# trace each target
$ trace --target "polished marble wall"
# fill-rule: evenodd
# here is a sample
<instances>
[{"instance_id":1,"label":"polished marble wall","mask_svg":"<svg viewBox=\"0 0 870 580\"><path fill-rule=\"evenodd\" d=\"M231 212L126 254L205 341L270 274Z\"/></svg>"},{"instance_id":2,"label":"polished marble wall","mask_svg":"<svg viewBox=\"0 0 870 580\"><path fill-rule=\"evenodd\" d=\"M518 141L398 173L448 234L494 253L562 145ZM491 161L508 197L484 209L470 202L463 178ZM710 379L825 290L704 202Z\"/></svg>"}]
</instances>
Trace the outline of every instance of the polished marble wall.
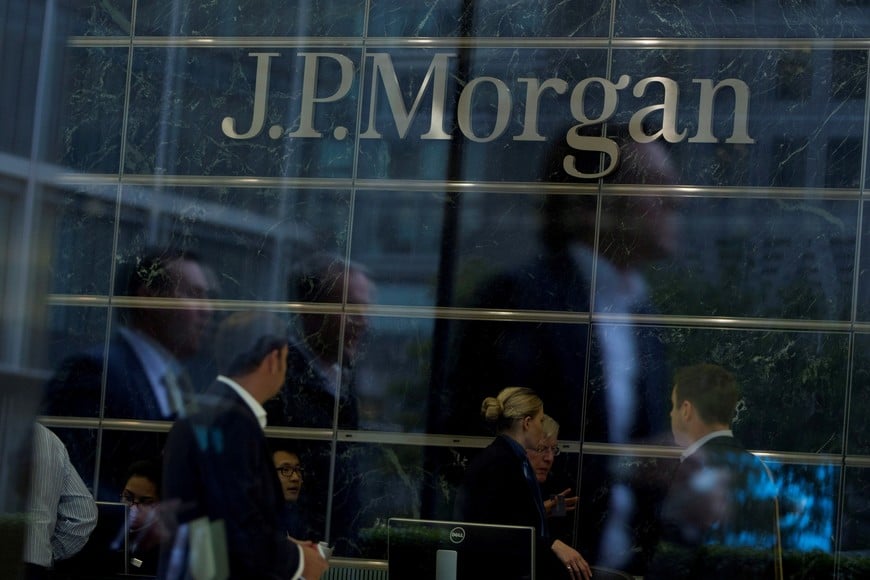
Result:
<instances>
[{"instance_id":1,"label":"polished marble wall","mask_svg":"<svg viewBox=\"0 0 870 580\"><path fill-rule=\"evenodd\" d=\"M859 0L685 3L667 0L397 2L392 0L161 2L109 0L104 2L6 3L6 45L24 43L20 62L3 64L0 95L15 119L0 137L0 220L5 238L0 280L4 309L0 346L3 367L48 378L66 356L106 344L117 328L117 307L129 304L117 276L150 245L173 245L197 251L209 272L212 327L230 311L260 307L294 319L302 311L366 317L369 331L353 370L360 422L269 431L273 438L294 438L309 465L305 492L315 526L347 556L385 558L383 523L391 516L446 518L466 461L487 439L475 410L482 397L512 383L536 387L561 425L564 448L555 469L583 498L571 536L584 553L595 554L613 481L626 478L642 500L632 541L646 555L655 502L664 485L651 474L667 472L678 456L667 440L670 376L680 366L709 360L734 370L744 390L734 430L748 448L767 453L789 511L782 530L787 550L847 555L870 549L870 434L867 429L870 319L866 208L870 4ZM373 304L307 304L287 292L287 277L306 256L324 250L363 265L378 288ZM81 423L59 415L43 419L68 438L92 442L76 460L87 481L108 499L114 477L99 460L101 445L135 436L92 415ZM620 381L633 385L637 418L623 431L600 415ZM186 366L203 387L214 373L208 337ZM615 340L630 347L615 362L606 355ZM563 162L572 154L575 169L601 178L571 177ZM619 163L607 152L609 142L620 147ZM569 136L589 138L586 153ZM165 425L140 424L160 437ZM626 565L643 572L643 557Z\"/></svg>"}]
</instances>

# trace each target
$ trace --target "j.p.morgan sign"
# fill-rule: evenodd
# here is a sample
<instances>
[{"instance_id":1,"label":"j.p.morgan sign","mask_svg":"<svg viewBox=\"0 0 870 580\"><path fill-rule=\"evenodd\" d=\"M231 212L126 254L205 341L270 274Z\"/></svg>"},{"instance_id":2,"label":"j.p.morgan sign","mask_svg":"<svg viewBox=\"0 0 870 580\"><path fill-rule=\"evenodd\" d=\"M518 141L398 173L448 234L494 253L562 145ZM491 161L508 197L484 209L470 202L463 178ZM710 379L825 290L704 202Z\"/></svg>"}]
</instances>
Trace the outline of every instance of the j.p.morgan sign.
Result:
<instances>
[{"instance_id":1,"label":"j.p.morgan sign","mask_svg":"<svg viewBox=\"0 0 870 580\"><path fill-rule=\"evenodd\" d=\"M642 107L632 114L628 127L629 137L639 143L648 143L660 138L675 144L687 139L689 143L751 144L755 142L748 132L750 89L744 81L734 78L719 79L695 78L692 83L699 85L696 132L690 136L687 129L677 130L677 116L680 88L677 82L665 76L650 76L634 81L629 75L620 75L615 82L601 77L584 78L572 87L562 78L518 77L510 84L491 75L462 80L455 116L460 133L471 142L487 143L508 135L513 141L547 141L537 128L541 97L550 91L558 95L568 94L573 125L564 137L572 150L604 153L606 161L599 172L585 172L578 167L574 155L566 154L562 161L563 170L572 177L592 179L607 175L618 167L619 149L615 140L602 136L590 136L588 128L607 122L616 113L621 91L630 91L634 97L643 97L649 87L659 84L662 102ZM370 59L371 95L359 139L381 139L383 127L378 126L376 113L379 88L383 90L399 139L448 140L453 138L445 126L448 81L453 53L435 53L409 107L403 95L413 93L401 86L390 53L368 53L365 58ZM271 139L291 138L320 139L324 135L314 126L315 108L339 102L349 94L353 82L354 64L346 55L330 52L299 52L296 57L302 59L303 73L299 125L291 130L275 124L267 129ZM220 126L224 135L234 140L248 140L259 136L265 128L272 60L283 56L276 52L253 52L248 55L256 60L256 77L251 111L224 117ZM730 136L713 135L713 111L717 93L725 89L733 91ZM317 85L321 66L340 67L338 86L331 94L323 94ZM432 98L427 131L418 135L408 135L423 98ZM494 94L492 102L487 102L486 113L492 119L484 129L472 122L481 106L474 94L487 86L488 94ZM521 123L510 124L515 99L522 99L524 113ZM587 109L586 91L595 91L599 98L593 112ZM333 138L340 140L347 138L350 129L339 125L332 130ZM659 128L650 134L648 124ZM655 122L645 123L652 114Z\"/></svg>"}]
</instances>

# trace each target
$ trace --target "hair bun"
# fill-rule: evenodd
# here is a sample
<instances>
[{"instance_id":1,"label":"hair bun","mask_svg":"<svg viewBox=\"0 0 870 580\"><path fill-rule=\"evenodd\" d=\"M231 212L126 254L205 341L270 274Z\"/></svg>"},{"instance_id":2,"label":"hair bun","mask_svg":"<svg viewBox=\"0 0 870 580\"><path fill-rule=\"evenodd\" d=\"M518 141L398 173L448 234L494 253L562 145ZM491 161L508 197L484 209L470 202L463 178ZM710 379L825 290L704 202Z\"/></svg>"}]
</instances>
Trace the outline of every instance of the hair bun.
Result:
<instances>
[{"instance_id":1,"label":"hair bun","mask_svg":"<svg viewBox=\"0 0 870 580\"><path fill-rule=\"evenodd\" d=\"M498 399L494 397L486 397L483 401L481 407L481 414L485 419L486 421L495 422L503 415L503 409L502 405Z\"/></svg>"}]
</instances>

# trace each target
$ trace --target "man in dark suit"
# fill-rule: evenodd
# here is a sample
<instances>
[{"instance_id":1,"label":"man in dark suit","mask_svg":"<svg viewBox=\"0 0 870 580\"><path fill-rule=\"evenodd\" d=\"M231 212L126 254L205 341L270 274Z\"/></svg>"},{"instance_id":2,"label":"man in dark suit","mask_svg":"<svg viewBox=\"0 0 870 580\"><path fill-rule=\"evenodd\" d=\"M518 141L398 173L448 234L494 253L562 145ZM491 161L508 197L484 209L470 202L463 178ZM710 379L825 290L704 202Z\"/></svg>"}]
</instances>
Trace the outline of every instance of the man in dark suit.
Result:
<instances>
[{"instance_id":1,"label":"man in dark suit","mask_svg":"<svg viewBox=\"0 0 870 580\"><path fill-rule=\"evenodd\" d=\"M328 566L311 542L295 542L287 536L279 518L284 500L265 433L266 414L261 404L276 395L285 380L287 349L286 329L275 316L265 313L242 312L231 315L221 324L216 340L216 357L222 374L198 400L194 412L176 422L169 435L165 452L164 475L164 505L173 506L178 525L171 548L161 560L161 578L195 578L197 567L219 567L220 553L226 552L230 578L318 579ZM221 535L215 531L219 521L225 533L225 546L221 545ZM219 555L209 562L208 553Z\"/></svg>"},{"instance_id":2,"label":"man in dark suit","mask_svg":"<svg viewBox=\"0 0 870 580\"><path fill-rule=\"evenodd\" d=\"M766 466L735 439L730 427L739 398L737 383L733 375L722 367L710 364L699 364L677 371L672 394L671 424L676 443L685 448L661 511L661 540L646 577L652 578L732 578L737 572L752 578L777 577L779 562L779 531L776 487Z\"/></svg>"},{"instance_id":3,"label":"man in dark suit","mask_svg":"<svg viewBox=\"0 0 870 580\"><path fill-rule=\"evenodd\" d=\"M167 420L184 413L185 400L193 391L182 362L200 351L211 322L212 310L208 303L199 301L209 297L210 283L205 269L195 253L175 248L151 249L130 260L126 274L118 277L127 286L124 295L143 301L121 311L120 324L110 338L107 353L102 345L71 356L63 361L45 387L43 414L54 416L101 417L114 419ZM117 499L125 469L133 460L155 456L162 447L162 439L156 434L149 433L126 439L119 437L103 439L100 499ZM91 433L83 430L65 438L73 461L79 467L88 462L96 446ZM172 309L148 307L147 299L171 299ZM105 387L104 406L100 407L103 383Z\"/></svg>"}]
</instances>

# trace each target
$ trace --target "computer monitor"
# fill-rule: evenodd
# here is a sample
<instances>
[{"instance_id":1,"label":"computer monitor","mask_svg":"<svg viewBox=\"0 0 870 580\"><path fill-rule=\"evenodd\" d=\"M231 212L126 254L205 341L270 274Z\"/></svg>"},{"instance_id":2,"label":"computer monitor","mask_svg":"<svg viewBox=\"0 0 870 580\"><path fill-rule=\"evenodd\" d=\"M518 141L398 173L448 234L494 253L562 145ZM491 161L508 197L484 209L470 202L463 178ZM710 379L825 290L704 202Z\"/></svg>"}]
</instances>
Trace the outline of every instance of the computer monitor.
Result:
<instances>
[{"instance_id":1,"label":"computer monitor","mask_svg":"<svg viewBox=\"0 0 870 580\"><path fill-rule=\"evenodd\" d=\"M388 520L388 563L390 580L478 580L492 578L503 580L535 580L535 528L529 527L474 523L394 518Z\"/></svg>"},{"instance_id":2,"label":"computer monitor","mask_svg":"<svg viewBox=\"0 0 870 580\"><path fill-rule=\"evenodd\" d=\"M70 559L56 562L55 567L59 577L78 578L95 580L115 578L129 574L127 539L128 508L124 503L99 501L96 503L98 514L97 524L83 549Z\"/></svg>"}]
</instances>

